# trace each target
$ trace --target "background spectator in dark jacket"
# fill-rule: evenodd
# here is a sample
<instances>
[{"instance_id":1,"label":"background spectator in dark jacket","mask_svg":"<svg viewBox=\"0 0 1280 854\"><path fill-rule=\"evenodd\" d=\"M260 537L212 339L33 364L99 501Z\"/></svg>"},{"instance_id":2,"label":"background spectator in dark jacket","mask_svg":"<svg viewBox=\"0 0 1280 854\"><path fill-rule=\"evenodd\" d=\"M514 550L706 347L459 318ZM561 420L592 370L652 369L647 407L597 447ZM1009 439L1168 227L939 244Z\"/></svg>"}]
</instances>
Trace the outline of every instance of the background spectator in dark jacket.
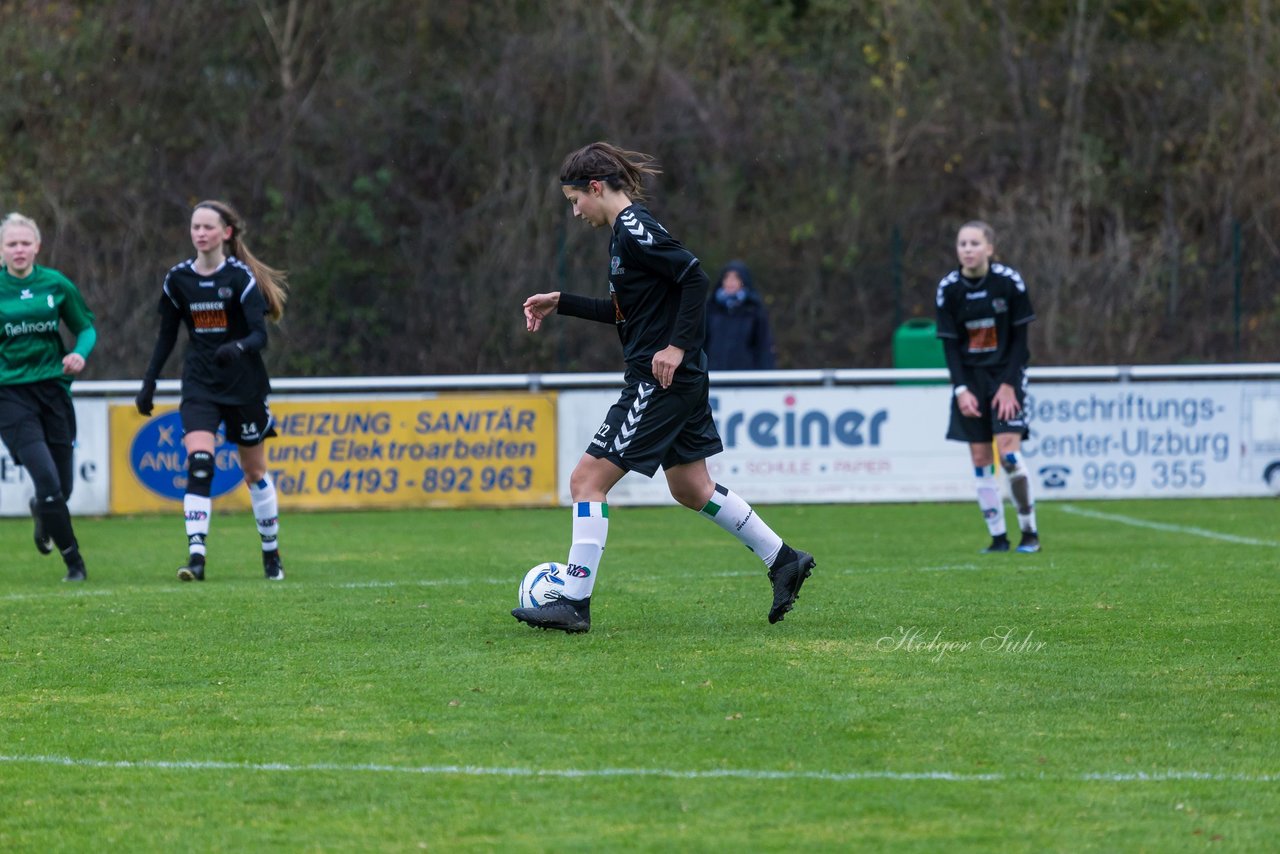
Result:
<instances>
[{"instance_id":1,"label":"background spectator in dark jacket","mask_svg":"<svg viewBox=\"0 0 1280 854\"><path fill-rule=\"evenodd\" d=\"M717 287L708 302L706 312L706 336L704 347L708 357L708 368L713 371L736 370L767 370L775 367L772 336L766 308L758 293L754 290L751 273L746 264L740 261L732 261L722 269Z\"/></svg>"}]
</instances>

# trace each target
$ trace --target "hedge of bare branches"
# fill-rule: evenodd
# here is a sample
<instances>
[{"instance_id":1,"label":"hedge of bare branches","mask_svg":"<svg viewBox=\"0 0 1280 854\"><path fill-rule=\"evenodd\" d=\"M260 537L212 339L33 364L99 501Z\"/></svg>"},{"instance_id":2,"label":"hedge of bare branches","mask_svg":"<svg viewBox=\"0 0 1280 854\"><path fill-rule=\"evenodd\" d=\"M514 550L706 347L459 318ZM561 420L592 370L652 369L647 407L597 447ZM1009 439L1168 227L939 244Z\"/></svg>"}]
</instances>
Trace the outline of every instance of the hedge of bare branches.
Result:
<instances>
[{"instance_id":1,"label":"hedge of bare branches","mask_svg":"<svg viewBox=\"0 0 1280 854\"><path fill-rule=\"evenodd\" d=\"M978 216L996 225L1001 258L1022 270L1039 314L1032 347L1037 365L1279 359L1280 13L1268 0L1213 5L1189 0L935 3L928 0L733 0L680 3L639 0L424 2L417 0L160 0L148 3L0 2L0 123L0 208L33 214L46 230L43 260L79 282L99 317L100 341L88 378L138 377L151 347L159 286L167 267L189 255L188 210L201 197L225 198L247 215L255 253L292 273L293 298L269 356L275 375L394 374L617 369L619 352L611 331L566 321L528 337L518 308L525 294L550 288L603 293L607 240L571 219L554 180L564 152L598 138L657 154L666 171L652 186L650 208L700 257L712 276L731 258L747 260L773 311L781 367L888 366L894 318L931 314L934 283L950 267L956 226Z\"/></svg>"}]
</instances>

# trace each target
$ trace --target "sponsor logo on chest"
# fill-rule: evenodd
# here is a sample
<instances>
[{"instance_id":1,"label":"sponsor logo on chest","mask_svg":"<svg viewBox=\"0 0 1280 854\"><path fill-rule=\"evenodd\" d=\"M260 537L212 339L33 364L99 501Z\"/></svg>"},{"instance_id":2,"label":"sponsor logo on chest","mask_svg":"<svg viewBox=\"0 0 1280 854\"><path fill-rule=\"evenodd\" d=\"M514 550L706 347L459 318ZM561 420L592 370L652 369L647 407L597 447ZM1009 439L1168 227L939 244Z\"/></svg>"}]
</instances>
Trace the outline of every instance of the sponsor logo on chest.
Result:
<instances>
[{"instance_id":1,"label":"sponsor logo on chest","mask_svg":"<svg viewBox=\"0 0 1280 854\"><path fill-rule=\"evenodd\" d=\"M194 331L198 333L206 333L225 332L228 326L226 310L222 301L204 301L191 303L189 307L193 323Z\"/></svg>"}]
</instances>

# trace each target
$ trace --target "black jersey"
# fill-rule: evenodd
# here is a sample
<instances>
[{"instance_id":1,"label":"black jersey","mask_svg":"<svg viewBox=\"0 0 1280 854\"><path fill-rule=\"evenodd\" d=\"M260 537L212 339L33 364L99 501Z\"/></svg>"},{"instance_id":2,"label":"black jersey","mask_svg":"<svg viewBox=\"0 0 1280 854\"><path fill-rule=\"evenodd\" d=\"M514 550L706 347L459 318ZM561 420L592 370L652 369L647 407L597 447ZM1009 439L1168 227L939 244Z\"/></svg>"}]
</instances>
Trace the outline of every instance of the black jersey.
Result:
<instances>
[{"instance_id":1,"label":"black jersey","mask_svg":"<svg viewBox=\"0 0 1280 854\"><path fill-rule=\"evenodd\" d=\"M962 366L991 369L1022 368L1026 365L1010 366L1012 334L1013 327L1029 324L1035 318L1024 281L1016 270L999 263L992 263L986 276L978 280L967 279L957 268L939 282L937 290L937 338L958 340ZM1019 361L1025 361L1025 356L1019 355Z\"/></svg>"},{"instance_id":2,"label":"black jersey","mask_svg":"<svg viewBox=\"0 0 1280 854\"><path fill-rule=\"evenodd\" d=\"M230 256L210 275L199 274L193 267L194 258L176 265L167 273L158 309L167 322L182 321L188 330L188 345L183 364L182 391L183 399L202 399L217 403L244 404L264 399L270 391L268 376L260 352L266 343L266 304L255 278L246 264ZM221 344L240 341L244 346L244 353L227 365L218 365L213 355Z\"/></svg>"},{"instance_id":3,"label":"black jersey","mask_svg":"<svg viewBox=\"0 0 1280 854\"><path fill-rule=\"evenodd\" d=\"M562 314L615 322L628 368L652 377L652 356L672 344L685 350L681 367L705 372L703 351L705 302L709 281L697 257L671 236L643 205L631 204L620 213L614 224L610 244L609 299L594 299L562 294L559 310Z\"/></svg>"}]
</instances>

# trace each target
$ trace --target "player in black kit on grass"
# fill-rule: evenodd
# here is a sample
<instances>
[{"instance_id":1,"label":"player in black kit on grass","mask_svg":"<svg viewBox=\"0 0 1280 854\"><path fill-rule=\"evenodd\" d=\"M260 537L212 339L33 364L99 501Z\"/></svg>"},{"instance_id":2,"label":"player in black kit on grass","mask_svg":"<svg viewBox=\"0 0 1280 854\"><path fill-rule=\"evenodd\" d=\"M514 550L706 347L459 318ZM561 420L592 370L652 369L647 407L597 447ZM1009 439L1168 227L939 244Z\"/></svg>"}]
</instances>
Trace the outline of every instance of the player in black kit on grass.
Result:
<instances>
[{"instance_id":1,"label":"player in black kit on grass","mask_svg":"<svg viewBox=\"0 0 1280 854\"><path fill-rule=\"evenodd\" d=\"M1028 326L1035 318L1022 276L1012 268L994 261L994 231L986 222L970 221L959 229L956 247L959 266L940 281L937 290L937 336L941 339L953 389L948 439L968 442L975 473L978 501L992 539L985 552L1009 552L1002 498L994 476L993 437L1010 487L1021 530L1021 539L1016 551L1029 554L1041 550L1028 472L1020 451L1020 443L1029 433L1023 409L1027 385L1026 367L1029 361Z\"/></svg>"},{"instance_id":2,"label":"player in black kit on grass","mask_svg":"<svg viewBox=\"0 0 1280 854\"><path fill-rule=\"evenodd\" d=\"M679 503L707 516L764 560L774 593L767 620L775 624L792 608L803 583L815 565L812 555L789 547L741 497L711 479L705 460L723 449L709 404L709 383L703 343L705 303L709 281L698 260L641 206L643 177L659 172L651 157L598 141L569 154L561 167L560 184L575 216L594 227L611 226L609 297L597 298L558 292L530 295L523 306L528 331L536 332L552 312L616 325L623 348L625 390L609 411L571 475L572 537L561 598L539 608L515 608L512 616L534 627L584 633L590 629L589 603L608 532L608 491L630 470L650 478L662 466L672 495Z\"/></svg>"},{"instance_id":3,"label":"player in black kit on grass","mask_svg":"<svg viewBox=\"0 0 1280 854\"><path fill-rule=\"evenodd\" d=\"M264 573L268 580L283 581L284 571L278 547L278 507L276 490L268 474L264 440L277 435L267 401L270 385L261 354L267 345L266 317L278 322L285 302L285 275L256 259L244 244L242 218L222 201L202 201L192 211L189 230L197 256L173 267L167 274L159 302L160 332L135 405L142 415L151 414L157 377L176 343L180 323L187 327L188 343L183 367L180 412L187 455L187 483L184 512L189 554L187 564L178 569L178 579L204 581L206 564L206 540L209 531L216 431L225 422L227 438L235 443L260 537Z\"/></svg>"}]
</instances>

